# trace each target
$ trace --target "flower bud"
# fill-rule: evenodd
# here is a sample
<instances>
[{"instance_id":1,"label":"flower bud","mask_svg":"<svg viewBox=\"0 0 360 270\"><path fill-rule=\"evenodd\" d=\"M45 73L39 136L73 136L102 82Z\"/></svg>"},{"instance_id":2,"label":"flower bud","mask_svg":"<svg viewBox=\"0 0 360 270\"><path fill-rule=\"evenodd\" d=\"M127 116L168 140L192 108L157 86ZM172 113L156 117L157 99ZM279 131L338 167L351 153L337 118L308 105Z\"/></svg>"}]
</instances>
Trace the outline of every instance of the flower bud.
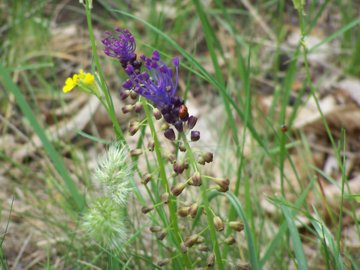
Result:
<instances>
[{"instance_id":1,"label":"flower bud","mask_svg":"<svg viewBox=\"0 0 360 270\"><path fill-rule=\"evenodd\" d=\"M180 207L178 210L178 215L182 217L186 217L189 213L189 211L190 207Z\"/></svg>"},{"instance_id":2,"label":"flower bud","mask_svg":"<svg viewBox=\"0 0 360 270\"><path fill-rule=\"evenodd\" d=\"M229 186L230 182L228 178L223 179L215 178L216 179L212 179L219 187L218 191L219 190L221 192L225 192L229 190Z\"/></svg>"},{"instance_id":3,"label":"flower bud","mask_svg":"<svg viewBox=\"0 0 360 270\"><path fill-rule=\"evenodd\" d=\"M191 131L191 141L198 141L200 138L200 132L198 131Z\"/></svg>"},{"instance_id":4,"label":"flower bud","mask_svg":"<svg viewBox=\"0 0 360 270\"><path fill-rule=\"evenodd\" d=\"M155 143L153 140L151 140L148 142L148 146L147 146L149 151L152 152L154 151Z\"/></svg>"},{"instance_id":5,"label":"flower bud","mask_svg":"<svg viewBox=\"0 0 360 270\"><path fill-rule=\"evenodd\" d=\"M134 110L136 113L140 113L142 111L143 107L142 103L140 102L136 102L134 106Z\"/></svg>"},{"instance_id":6,"label":"flower bud","mask_svg":"<svg viewBox=\"0 0 360 270\"><path fill-rule=\"evenodd\" d=\"M171 190L172 194L175 196L179 196L183 191L187 185L185 182L183 183L179 183L172 187Z\"/></svg>"},{"instance_id":7,"label":"flower bud","mask_svg":"<svg viewBox=\"0 0 360 270\"><path fill-rule=\"evenodd\" d=\"M232 236L228 236L230 237L227 237L224 241L225 244L230 245L234 244L236 241L234 237Z\"/></svg>"},{"instance_id":8,"label":"flower bud","mask_svg":"<svg viewBox=\"0 0 360 270\"><path fill-rule=\"evenodd\" d=\"M205 162L207 163L211 163L213 160L213 153L209 152L207 152L202 155L202 156Z\"/></svg>"},{"instance_id":9,"label":"flower bud","mask_svg":"<svg viewBox=\"0 0 360 270\"><path fill-rule=\"evenodd\" d=\"M241 232L244 228L244 224L240 221L233 221L229 222L229 224L230 228L238 232Z\"/></svg>"},{"instance_id":10,"label":"flower bud","mask_svg":"<svg viewBox=\"0 0 360 270\"><path fill-rule=\"evenodd\" d=\"M170 154L167 155L167 160L171 162L171 163L175 163L176 159L175 155L170 153Z\"/></svg>"},{"instance_id":11,"label":"flower bud","mask_svg":"<svg viewBox=\"0 0 360 270\"><path fill-rule=\"evenodd\" d=\"M195 126L197 122L197 118L194 116L190 116L188 119L187 124L188 122L188 128L191 129Z\"/></svg>"},{"instance_id":12,"label":"flower bud","mask_svg":"<svg viewBox=\"0 0 360 270\"><path fill-rule=\"evenodd\" d=\"M141 210L143 214L146 214L152 211L154 208L153 206L148 206L150 207L144 206Z\"/></svg>"},{"instance_id":13,"label":"flower bud","mask_svg":"<svg viewBox=\"0 0 360 270\"><path fill-rule=\"evenodd\" d=\"M175 122L174 125L178 132L183 132L183 124L181 120L179 120Z\"/></svg>"},{"instance_id":14,"label":"flower bud","mask_svg":"<svg viewBox=\"0 0 360 270\"><path fill-rule=\"evenodd\" d=\"M122 107L122 112L125 114L131 112L134 108L134 106L129 104Z\"/></svg>"},{"instance_id":15,"label":"flower bud","mask_svg":"<svg viewBox=\"0 0 360 270\"><path fill-rule=\"evenodd\" d=\"M198 205L199 204L195 203L191 205L189 209L189 214L192 218L196 218L195 217L198 211Z\"/></svg>"},{"instance_id":16,"label":"flower bud","mask_svg":"<svg viewBox=\"0 0 360 270\"><path fill-rule=\"evenodd\" d=\"M165 238L167 234L166 229L165 231L164 229L160 231L157 237L157 239L161 241Z\"/></svg>"},{"instance_id":17,"label":"flower bud","mask_svg":"<svg viewBox=\"0 0 360 270\"><path fill-rule=\"evenodd\" d=\"M157 265L160 267L162 267L168 265L170 263L170 259L167 258L159 261L158 261Z\"/></svg>"},{"instance_id":18,"label":"flower bud","mask_svg":"<svg viewBox=\"0 0 360 270\"><path fill-rule=\"evenodd\" d=\"M156 120L160 120L162 117L162 115L159 109L155 108L153 111L153 114Z\"/></svg>"},{"instance_id":19,"label":"flower bud","mask_svg":"<svg viewBox=\"0 0 360 270\"><path fill-rule=\"evenodd\" d=\"M176 174L180 174L183 173L184 170L188 168L188 164L184 162L175 162L173 166L174 171Z\"/></svg>"},{"instance_id":20,"label":"flower bud","mask_svg":"<svg viewBox=\"0 0 360 270\"><path fill-rule=\"evenodd\" d=\"M190 236L184 240L186 241L184 242L186 247L191 247L199 242L196 241L198 241L199 235L195 234L195 235Z\"/></svg>"},{"instance_id":21,"label":"flower bud","mask_svg":"<svg viewBox=\"0 0 360 270\"><path fill-rule=\"evenodd\" d=\"M209 255L207 259L206 263L208 267L213 267L215 262L215 256L213 253Z\"/></svg>"},{"instance_id":22,"label":"flower bud","mask_svg":"<svg viewBox=\"0 0 360 270\"><path fill-rule=\"evenodd\" d=\"M148 173L146 173L143 177L142 183L145 185L150 181L151 181L152 177L152 175Z\"/></svg>"},{"instance_id":23,"label":"flower bud","mask_svg":"<svg viewBox=\"0 0 360 270\"><path fill-rule=\"evenodd\" d=\"M135 121L131 121L133 122L130 122L129 127L129 132L131 136L135 135L136 134L140 127L140 126L139 122Z\"/></svg>"},{"instance_id":24,"label":"flower bud","mask_svg":"<svg viewBox=\"0 0 360 270\"><path fill-rule=\"evenodd\" d=\"M198 249L200 250L198 251L204 252L208 252L209 250L209 248L204 244L200 245L199 245Z\"/></svg>"},{"instance_id":25,"label":"flower bud","mask_svg":"<svg viewBox=\"0 0 360 270\"><path fill-rule=\"evenodd\" d=\"M199 157L198 162L200 165L205 165L205 161L203 157Z\"/></svg>"},{"instance_id":26,"label":"flower bud","mask_svg":"<svg viewBox=\"0 0 360 270\"><path fill-rule=\"evenodd\" d=\"M143 153L141 149L134 149L130 151L130 155L134 157L137 156L141 155Z\"/></svg>"},{"instance_id":27,"label":"flower bud","mask_svg":"<svg viewBox=\"0 0 360 270\"><path fill-rule=\"evenodd\" d=\"M173 129L171 128L169 128L165 130L164 135L166 138L172 141L175 140L175 134Z\"/></svg>"},{"instance_id":28,"label":"flower bud","mask_svg":"<svg viewBox=\"0 0 360 270\"><path fill-rule=\"evenodd\" d=\"M152 226L149 228L152 233L156 233L161 231L162 229L162 227L158 226Z\"/></svg>"},{"instance_id":29,"label":"flower bud","mask_svg":"<svg viewBox=\"0 0 360 270\"><path fill-rule=\"evenodd\" d=\"M138 94L134 91L130 91L130 95L131 99L136 100L138 98Z\"/></svg>"},{"instance_id":30,"label":"flower bud","mask_svg":"<svg viewBox=\"0 0 360 270\"><path fill-rule=\"evenodd\" d=\"M224 229L224 224L222 220L219 216L214 216L213 220L215 228L218 231L223 231Z\"/></svg>"},{"instance_id":31,"label":"flower bud","mask_svg":"<svg viewBox=\"0 0 360 270\"><path fill-rule=\"evenodd\" d=\"M185 152L186 151L186 147L182 144L179 145L179 149L181 152Z\"/></svg>"},{"instance_id":32,"label":"flower bud","mask_svg":"<svg viewBox=\"0 0 360 270\"><path fill-rule=\"evenodd\" d=\"M189 185L196 186L201 186L202 184L202 180L199 172L195 172L193 176L191 178L189 182Z\"/></svg>"},{"instance_id":33,"label":"flower bud","mask_svg":"<svg viewBox=\"0 0 360 270\"><path fill-rule=\"evenodd\" d=\"M170 193L166 192L162 194L161 197L161 201L166 204L169 202L169 194Z\"/></svg>"},{"instance_id":34,"label":"flower bud","mask_svg":"<svg viewBox=\"0 0 360 270\"><path fill-rule=\"evenodd\" d=\"M126 91L122 91L121 90L120 95L121 100L124 100L129 96L130 92L129 90L124 90Z\"/></svg>"}]
</instances>

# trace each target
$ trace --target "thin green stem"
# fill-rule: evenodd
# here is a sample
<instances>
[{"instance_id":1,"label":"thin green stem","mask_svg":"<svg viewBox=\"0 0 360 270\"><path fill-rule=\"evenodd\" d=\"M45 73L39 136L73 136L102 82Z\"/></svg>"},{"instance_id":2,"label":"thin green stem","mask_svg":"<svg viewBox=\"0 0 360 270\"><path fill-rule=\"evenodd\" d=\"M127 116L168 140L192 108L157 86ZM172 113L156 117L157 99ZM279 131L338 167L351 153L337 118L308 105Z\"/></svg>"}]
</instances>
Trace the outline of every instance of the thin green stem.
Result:
<instances>
[{"instance_id":1,"label":"thin green stem","mask_svg":"<svg viewBox=\"0 0 360 270\"><path fill-rule=\"evenodd\" d=\"M202 201L203 201L209 228L210 234L211 239L214 250L216 261L219 270L224 269L224 267L220 250L219 245L217 238L215 226L213 220L214 215L210 206L209 200L207 194L207 188L205 184L200 185L201 191ZM181 138L186 148L186 152L195 170L195 171L199 171L197 165L197 163L190 146L188 142L184 133L181 133Z\"/></svg>"},{"instance_id":2,"label":"thin green stem","mask_svg":"<svg viewBox=\"0 0 360 270\"><path fill-rule=\"evenodd\" d=\"M102 70L97 52L95 38L93 31L92 21L91 18L91 14L90 1L86 1L86 5L85 5L88 30L90 38L92 50L92 54L99 77L100 81L101 89L104 95L107 105L107 111L113 124L115 133L118 140L123 141L124 141L124 136L120 126L117 120L115 111L112 99L108 88L107 87L105 80L104 74Z\"/></svg>"},{"instance_id":3,"label":"thin green stem","mask_svg":"<svg viewBox=\"0 0 360 270\"><path fill-rule=\"evenodd\" d=\"M191 269L191 262L187 253L183 253L180 246L181 242L181 233L178 225L177 212L177 204L176 197L172 195L170 191L163 159L161 152L161 148L159 140L157 135L152 117L149 108L149 106L145 99L141 97L141 101L143 105L146 116L148 122L152 137L154 140L154 147L156 155L159 168L161 182L165 192L169 192L170 196L168 205L169 209L170 217L170 223L172 230L169 231L172 239L178 250L182 255L184 261L187 268Z\"/></svg>"}]
</instances>

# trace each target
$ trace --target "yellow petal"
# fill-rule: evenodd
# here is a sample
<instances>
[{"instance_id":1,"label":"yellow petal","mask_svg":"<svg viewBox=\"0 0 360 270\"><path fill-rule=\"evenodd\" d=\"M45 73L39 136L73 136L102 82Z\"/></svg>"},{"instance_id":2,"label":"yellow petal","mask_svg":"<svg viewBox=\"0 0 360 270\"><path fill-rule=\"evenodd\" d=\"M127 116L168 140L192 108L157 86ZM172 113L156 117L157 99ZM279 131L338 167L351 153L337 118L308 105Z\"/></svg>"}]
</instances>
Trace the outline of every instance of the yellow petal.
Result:
<instances>
[{"instance_id":1,"label":"yellow petal","mask_svg":"<svg viewBox=\"0 0 360 270\"><path fill-rule=\"evenodd\" d=\"M85 84L90 85L94 83L94 76L92 74L88 73L87 72L83 80Z\"/></svg>"}]
</instances>

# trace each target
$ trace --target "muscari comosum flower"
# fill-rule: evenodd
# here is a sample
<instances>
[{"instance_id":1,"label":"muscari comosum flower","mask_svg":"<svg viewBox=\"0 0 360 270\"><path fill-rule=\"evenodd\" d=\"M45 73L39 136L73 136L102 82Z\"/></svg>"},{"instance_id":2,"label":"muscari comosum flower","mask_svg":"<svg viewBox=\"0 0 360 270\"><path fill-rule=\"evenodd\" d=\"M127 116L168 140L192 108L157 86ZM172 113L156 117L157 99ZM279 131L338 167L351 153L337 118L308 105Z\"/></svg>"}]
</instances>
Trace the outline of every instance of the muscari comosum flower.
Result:
<instances>
[{"instance_id":1,"label":"muscari comosum flower","mask_svg":"<svg viewBox=\"0 0 360 270\"><path fill-rule=\"evenodd\" d=\"M134 91L152 102L156 107L160 109L165 121L173 125L179 132L183 132L184 124L187 123L187 128L192 129L196 122L196 117L192 116L189 116L188 111L183 99L176 95L178 84L178 74L179 60L177 57L173 58L172 62L175 68L175 72L162 61L161 61L159 52L155 50L150 58L141 55L141 60L142 60L147 71L141 72L130 63L127 66L125 70L130 78L123 84L124 88ZM175 135L172 129L167 129L164 134L168 139L173 140L175 139Z\"/></svg>"}]
</instances>

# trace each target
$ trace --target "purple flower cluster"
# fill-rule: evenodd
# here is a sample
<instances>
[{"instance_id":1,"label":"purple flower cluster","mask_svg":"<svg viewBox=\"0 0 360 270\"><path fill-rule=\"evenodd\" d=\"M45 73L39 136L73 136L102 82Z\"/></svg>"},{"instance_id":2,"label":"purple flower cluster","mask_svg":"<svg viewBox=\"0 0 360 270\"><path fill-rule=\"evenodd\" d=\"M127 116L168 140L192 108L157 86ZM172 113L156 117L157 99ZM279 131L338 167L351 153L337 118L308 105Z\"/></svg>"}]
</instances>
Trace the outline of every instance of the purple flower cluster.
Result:
<instances>
[{"instance_id":1,"label":"purple flower cluster","mask_svg":"<svg viewBox=\"0 0 360 270\"><path fill-rule=\"evenodd\" d=\"M178 84L178 74L179 60L176 56L172 61L175 68L174 70L161 61L159 52L155 50L150 58L142 55L138 61L135 52L136 47L134 38L128 30L117 29L118 37L110 35L102 41L105 46L104 52L109 56L119 59L123 67L129 78L123 84L124 88L133 91L149 100L160 110L163 117L167 123L171 124L176 128L178 132L183 132L185 124L188 129L192 129L197 122L197 118L188 114L187 109L182 98L176 95ZM164 132L165 137L171 140L175 140L175 132L170 128ZM196 142L200 137L200 131L191 131L191 139ZM141 72L142 63L146 70Z\"/></svg>"}]
</instances>

